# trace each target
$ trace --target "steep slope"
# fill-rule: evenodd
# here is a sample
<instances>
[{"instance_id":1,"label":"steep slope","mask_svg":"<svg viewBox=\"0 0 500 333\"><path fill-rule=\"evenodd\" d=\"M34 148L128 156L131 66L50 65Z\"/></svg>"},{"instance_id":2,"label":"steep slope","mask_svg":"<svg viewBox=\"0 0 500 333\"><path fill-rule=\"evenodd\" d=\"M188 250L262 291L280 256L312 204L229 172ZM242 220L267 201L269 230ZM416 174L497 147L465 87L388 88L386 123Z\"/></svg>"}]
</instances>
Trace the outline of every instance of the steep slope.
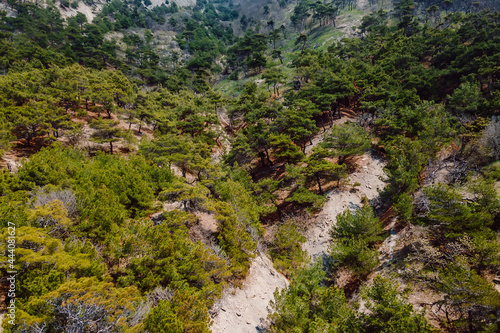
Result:
<instances>
[{"instance_id":1,"label":"steep slope","mask_svg":"<svg viewBox=\"0 0 500 333\"><path fill-rule=\"evenodd\" d=\"M284 276L276 271L266 254L261 253L253 260L248 277L244 280L241 288L233 288L226 290L222 299L212 308L213 318L212 330L214 333L225 332L245 333L260 332L266 325L266 319L268 312L267 306L273 298L274 289L282 289L288 286L288 282ZM334 223L337 215L347 209L354 209L361 205L364 197L370 200L375 199L385 184L382 178L384 174L384 162L372 153L368 153L358 158L357 162L359 166L357 171L350 175L350 182L362 184L355 188L348 187L328 193L328 199L322 211L316 218L306 235L306 241L303 247L313 259L325 255L328 251L328 245L330 241L329 231Z\"/></svg>"},{"instance_id":2,"label":"steep slope","mask_svg":"<svg viewBox=\"0 0 500 333\"><path fill-rule=\"evenodd\" d=\"M270 259L265 254L260 253L252 262L248 275L241 288L231 288L225 290L223 298L212 308L213 318L212 332L243 333L258 332L265 326L267 314L267 307L270 301L274 299L273 293L276 289L280 290L288 286L288 282L286 278L274 268Z\"/></svg>"},{"instance_id":3,"label":"steep slope","mask_svg":"<svg viewBox=\"0 0 500 333\"><path fill-rule=\"evenodd\" d=\"M384 165L383 161L372 153L367 153L359 158L357 162L358 166L358 170L349 176L351 184L359 183L360 185L355 187L336 190L328 193L328 200L325 204L322 211L317 217L313 227L309 229L306 235L306 241L303 247L313 259L325 255L328 251L328 246L331 239L329 231L334 223L337 215L348 209L355 209L362 205L363 198L370 200L377 198L380 190L384 188L385 184L382 179L384 175Z\"/></svg>"}]
</instances>

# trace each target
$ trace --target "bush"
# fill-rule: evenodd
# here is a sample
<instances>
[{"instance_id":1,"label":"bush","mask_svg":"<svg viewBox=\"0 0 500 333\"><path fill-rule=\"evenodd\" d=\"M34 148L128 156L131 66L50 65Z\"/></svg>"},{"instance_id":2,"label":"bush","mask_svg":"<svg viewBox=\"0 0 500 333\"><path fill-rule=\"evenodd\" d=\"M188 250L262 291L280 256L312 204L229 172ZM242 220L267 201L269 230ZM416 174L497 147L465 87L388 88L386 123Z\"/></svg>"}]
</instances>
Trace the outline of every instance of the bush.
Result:
<instances>
[{"instance_id":1,"label":"bush","mask_svg":"<svg viewBox=\"0 0 500 333\"><path fill-rule=\"evenodd\" d=\"M350 238L352 239L339 239L333 243L330 249L331 256L336 267L345 267L351 270L354 275L361 277L368 275L379 264L378 251L374 249L373 250L368 247L368 243L362 239Z\"/></svg>"},{"instance_id":2,"label":"bush","mask_svg":"<svg viewBox=\"0 0 500 333\"><path fill-rule=\"evenodd\" d=\"M238 71L234 71L229 75L228 79L233 81L237 81L239 77L239 73Z\"/></svg>"},{"instance_id":3,"label":"bush","mask_svg":"<svg viewBox=\"0 0 500 333\"><path fill-rule=\"evenodd\" d=\"M399 332L416 333L433 332L433 330L425 318L424 314L415 313L412 305L408 303L407 290L400 292L396 284L388 279L376 276L373 285L367 288L362 291L363 296L367 301L366 306L370 311L370 315L365 315L364 318L366 332Z\"/></svg>"},{"instance_id":4,"label":"bush","mask_svg":"<svg viewBox=\"0 0 500 333\"><path fill-rule=\"evenodd\" d=\"M452 238L458 238L464 233L474 234L484 231L493 224L494 220L495 210L499 203L496 193L492 185L478 181L470 186L471 193L475 197L473 202L464 198L463 189L449 186L441 184L431 187L424 188L424 192L429 201L429 212L426 217L428 222L438 224L447 232L446 236Z\"/></svg>"},{"instance_id":5,"label":"bush","mask_svg":"<svg viewBox=\"0 0 500 333\"><path fill-rule=\"evenodd\" d=\"M370 244L379 240L379 236L383 230L380 222L378 218L374 216L373 208L366 204L360 209L353 214L348 210L336 216L337 223L332 227L331 234L332 238L343 239L348 239L352 238L357 239L362 239L366 241Z\"/></svg>"},{"instance_id":6,"label":"bush","mask_svg":"<svg viewBox=\"0 0 500 333\"><path fill-rule=\"evenodd\" d=\"M403 192L395 201L394 206L393 206L395 211L398 215L399 221L405 224L411 221L413 210L413 201L411 197L407 194Z\"/></svg>"},{"instance_id":7,"label":"bush","mask_svg":"<svg viewBox=\"0 0 500 333\"><path fill-rule=\"evenodd\" d=\"M325 286L325 273L321 268L321 263L318 263L313 266L304 268L299 270L293 275L288 288L274 292L275 300L271 302L270 307L272 312L269 316L271 323L270 333L293 332L361 332L359 317L354 308L350 306L342 289L335 287L331 287Z\"/></svg>"},{"instance_id":8,"label":"bush","mask_svg":"<svg viewBox=\"0 0 500 333\"><path fill-rule=\"evenodd\" d=\"M87 111L83 109L79 109L76 114L77 117L79 118L86 117L88 115Z\"/></svg>"},{"instance_id":9,"label":"bush","mask_svg":"<svg viewBox=\"0 0 500 333\"><path fill-rule=\"evenodd\" d=\"M324 196L318 195L310 191L305 187L299 187L293 194L293 195L285 200L287 202L294 202L300 205L307 206L306 211L312 213L320 210L323 205L327 200Z\"/></svg>"},{"instance_id":10,"label":"bush","mask_svg":"<svg viewBox=\"0 0 500 333\"><path fill-rule=\"evenodd\" d=\"M500 162L496 162L487 166L482 170L485 177L494 179L495 180L500 180Z\"/></svg>"},{"instance_id":11,"label":"bush","mask_svg":"<svg viewBox=\"0 0 500 333\"><path fill-rule=\"evenodd\" d=\"M289 271L296 269L304 263L307 257L307 252L302 249L302 244L307 240L299 231L296 225L291 221L289 221L280 226L274 240L270 253L273 259L276 268L288 275Z\"/></svg>"},{"instance_id":12,"label":"bush","mask_svg":"<svg viewBox=\"0 0 500 333\"><path fill-rule=\"evenodd\" d=\"M458 257L452 262L447 264L445 268L439 272L435 286L438 291L446 295L440 303L440 307L445 313L447 317L449 313L455 314L451 319L451 324L457 328L467 327L469 332L494 332L497 328L497 319L498 309L500 309L500 300L498 293L490 283L471 269L464 257Z\"/></svg>"},{"instance_id":13,"label":"bush","mask_svg":"<svg viewBox=\"0 0 500 333\"><path fill-rule=\"evenodd\" d=\"M324 137L324 141L322 145L326 148L333 150L334 154L339 157L339 164L343 164L348 157L355 155L361 155L370 148L371 142L370 138L367 132L360 125L350 122L348 122L341 125L337 125L333 126L330 132Z\"/></svg>"}]
</instances>

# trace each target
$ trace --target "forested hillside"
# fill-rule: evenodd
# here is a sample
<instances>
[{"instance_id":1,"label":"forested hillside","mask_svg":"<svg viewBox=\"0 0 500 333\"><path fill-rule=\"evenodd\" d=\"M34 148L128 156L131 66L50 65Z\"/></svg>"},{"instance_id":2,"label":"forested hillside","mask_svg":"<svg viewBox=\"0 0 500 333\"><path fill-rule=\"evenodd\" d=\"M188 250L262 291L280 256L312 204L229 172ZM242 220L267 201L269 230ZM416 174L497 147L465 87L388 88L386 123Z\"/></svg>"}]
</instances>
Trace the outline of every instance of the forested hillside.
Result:
<instances>
[{"instance_id":1,"label":"forested hillside","mask_svg":"<svg viewBox=\"0 0 500 333\"><path fill-rule=\"evenodd\" d=\"M500 328L500 6L497 1L351 0L176 1L8 0L0 5L0 181L1 261L0 316L4 332L497 332Z\"/></svg>"}]
</instances>

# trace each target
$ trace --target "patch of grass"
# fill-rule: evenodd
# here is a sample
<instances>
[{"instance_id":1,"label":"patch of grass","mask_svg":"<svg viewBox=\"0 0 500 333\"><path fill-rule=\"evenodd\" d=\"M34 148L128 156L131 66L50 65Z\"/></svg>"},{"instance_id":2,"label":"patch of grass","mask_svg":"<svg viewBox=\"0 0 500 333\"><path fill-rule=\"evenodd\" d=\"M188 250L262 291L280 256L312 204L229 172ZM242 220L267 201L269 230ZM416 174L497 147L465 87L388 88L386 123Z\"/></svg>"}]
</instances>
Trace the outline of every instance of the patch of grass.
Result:
<instances>
[{"instance_id":1,"label":"patch of grass","mask_svg":"<svg viewBox=\"0 0 500 333\"><path fill-rule=\"evenodd\" d=\"M310 42L311 48L321 50L325 50L330 45L334 42L341 39L343 35L342 31L337 29L330 25L328 26L320 27L313 29L312 33L309 38L310 38Z\"/></svg>"}]
</instances>

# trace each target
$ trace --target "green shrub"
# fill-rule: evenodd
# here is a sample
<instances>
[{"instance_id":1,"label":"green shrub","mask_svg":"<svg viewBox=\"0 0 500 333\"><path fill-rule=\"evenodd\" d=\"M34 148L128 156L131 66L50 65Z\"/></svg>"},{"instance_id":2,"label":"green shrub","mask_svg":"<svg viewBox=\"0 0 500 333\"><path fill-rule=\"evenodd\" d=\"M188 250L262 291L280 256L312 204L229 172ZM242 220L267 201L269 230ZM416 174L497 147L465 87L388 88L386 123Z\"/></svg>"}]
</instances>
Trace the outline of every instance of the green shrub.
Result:
<instances>
[{"instance_id":1,"label":"green shrub","mask_svg":"<svg viewBox=\"0 0 500 333\"><path fill-rule=\"evenodd\" d=\"M330 250L331 256L336 267L344 267L349 269L356 275L360 277L366 276L368 274L379 264L378 253L377 249L370 249L367 242L362 239L350 238L352 239L340 239L333 241Z\"/></svg>"},{"instance_id":2,"label":"green shrub","mask_svg":"<svg viewBox=\"0 0 500 333\"><path fill-rule=\"evenodd\" d=\"M348 239L352 238L365 240L369 245L381 239L379 236L383 230L380 222L378 218L374 216L373 210L370 206L365 204L358 210L353 213L349 210L347 210L336 217L337 222L333 227L331 231L332 238L339 239Z\"/></svg>"},{"instance_id":3,"label":"green shrub","mask_svg":"<svg viewBox=\"0 0 500 333\"><path fill-rule=\"evenodd\" d=\"M395 211L398 215L399 221L404 223L405 224L411 221L413 210L413 204L411 196L405 193L404 193L397 197L395 201L394 206L393 206Z\"/></svg>"},{"instance_id":4,"label":"green shrub","mask_svg":"<svg viewBox=\"0 0 500 333\"><path fill-rule=\"evenodd\" d=\"M279 227L270 251L272 257L276 268L288 275L289 272L301 266L306 260L307 256L307 252L302 249L302 244L307 240L299 231L297 226L292 221L288 221L280 226Z\"/></svg>"},{"instance_id":5,"label":"green shrub","mask_svg":"<svg viewBox=\"0 0 500 333\"><path fill-rule=\"evenodd\" d=\"M500 181L500 161L497 161L485 167L482 171L486 178L491 178L498 181L499 179Z\"/></svg>"}]
</instances>

